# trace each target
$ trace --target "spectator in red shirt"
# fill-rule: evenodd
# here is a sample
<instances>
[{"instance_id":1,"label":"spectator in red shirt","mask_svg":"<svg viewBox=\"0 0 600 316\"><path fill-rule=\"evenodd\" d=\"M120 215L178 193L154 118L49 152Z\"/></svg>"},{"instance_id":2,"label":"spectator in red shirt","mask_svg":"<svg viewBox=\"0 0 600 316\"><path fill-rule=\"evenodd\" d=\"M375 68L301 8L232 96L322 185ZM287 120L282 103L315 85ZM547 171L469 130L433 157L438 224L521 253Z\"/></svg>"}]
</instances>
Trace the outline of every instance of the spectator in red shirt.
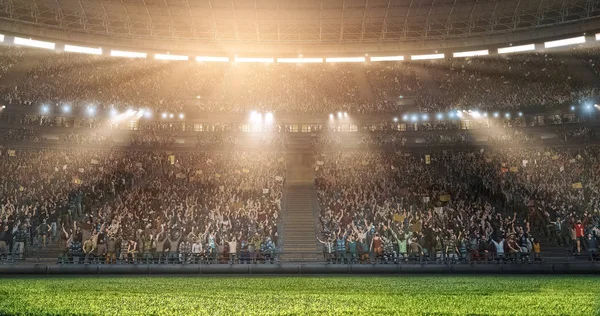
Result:
<instances>
[{"instance_id":1,"label":"spectator in red shirt","mask_svg":"<svg viewBox=\"0 0 600 316\"><path fill-rule=\"evenodd\" d=\"M582 241L584 238L584 225L583 225L581 220L578 220L576 224L574 225L576 237L577 248L577 252L580 253L581 253L581 247Z\"/></svg>"}]
</instances>

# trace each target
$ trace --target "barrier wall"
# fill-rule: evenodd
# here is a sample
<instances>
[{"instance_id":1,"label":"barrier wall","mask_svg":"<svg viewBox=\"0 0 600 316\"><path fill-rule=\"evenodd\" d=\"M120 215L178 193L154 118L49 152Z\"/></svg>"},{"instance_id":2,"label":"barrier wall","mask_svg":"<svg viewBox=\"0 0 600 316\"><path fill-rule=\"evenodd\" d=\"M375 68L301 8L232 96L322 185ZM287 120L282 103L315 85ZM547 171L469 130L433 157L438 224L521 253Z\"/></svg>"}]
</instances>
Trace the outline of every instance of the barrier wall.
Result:
<instances>
[{"instance_id":1,"label":"barrier wall","mask_svg":"<svg viewBox=\"0 0 600 316\"><path fill-rule=\"evenodd\" d=\"M280 264L241 264L185 265L97 265L93 264L85 265L10 264L0 265L0 275L123 275L162 275L166 274L207 275L280 275L343 274L497 274L600 274L600 263L589 263L531 264L454 264L450 265L440 264L378 264L374 265L364 264L353 265L339 264L294 264L290 263Z\"/></svg>"}]
</instances>

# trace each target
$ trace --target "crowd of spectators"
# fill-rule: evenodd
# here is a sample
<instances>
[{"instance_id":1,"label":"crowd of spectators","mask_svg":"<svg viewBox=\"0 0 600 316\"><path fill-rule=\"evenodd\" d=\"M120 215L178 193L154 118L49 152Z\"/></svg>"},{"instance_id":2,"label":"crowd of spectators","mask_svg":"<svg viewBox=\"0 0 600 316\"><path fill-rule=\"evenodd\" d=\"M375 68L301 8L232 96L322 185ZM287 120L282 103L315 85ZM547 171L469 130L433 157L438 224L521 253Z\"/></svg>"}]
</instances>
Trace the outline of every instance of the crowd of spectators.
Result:
<instances>
[{"instance_id":1,"label":"crowd of spectators","mask_svg":"<svg viewBox=\"0 0 600 316\"><path fill-rule=\"evenodd\" d=\"M1 175L0 253L3 260L9 259L18 260L37 247L43 247L50 241L58 241L60 253L59 262L159 262L163 263L272 261L276 259L280 203L285 174L285 161L279 153L226 152L182 153L70 149L66 150L2 150Z\"/></svg>"},{"instance_id":2,"label":"crowd of spectators","mask_svg":"<svg viewBox=\"0 0 600 316\"><path fill-rule=\"evenodd\" d=\"M499 242L513 234L528 232L527 224L516 222L514 214L501 214L490 204L474 198L464 183L453 183L438 172L437 164L431 157L415 156L408 154L381 154L345 152L318 156L317 184L321 206L320 222L325 244L331 243L334 247L326 249L325 253L329 260L363 262L395 262L414 260L444 261L449 260L491 260L495 258L504 259L499 256L492 256L492 240ZM519 250L519 256L514 255L514 260L521 259Z\"/></svg>"},{"instance_id":3,"label":"crowd of spectators","mask_svg":"<svg viewBox=\"0 0 600 316\"><path fill-rule=\"evenodd\" d=\"M584 249L593 252L597 251L595 246L586 246L583 239L590 233L595 241L599 237L598 224L600 217L600 198L597 183L599 175L598 147L586 147L569 149L553 148L514 148L467 154L456 154L448 155L444 158L457 166L447 170L454 173L458 181L466 181L470 178L480 183L479 188L491 195L501 197L502 204L512 206L523 206L527 212L527 218L534 223L541 235L553 237L563 244L571 245L573 253L584 253ZM576 224L581 222L582 226Z\"/></svg>"},{"instance_id":4,"label":"crowd of spectators","mask_svg":"<svg viewBox=\"0 0 600 316\"><path fill-rule=\"evenodd\" d=\"M13 128L7 129L4 135L4 139L5 141L28 142L32 142L36 143L41 141L41 133L32 129L27 128L23 127L21 128Z\"/></svg>"},{"instance_id":5,"label":"crowd of spectators","mask_svg":"<svg viewBox=\"0 0 600 316\"><path fill-rule=\"evenodd\" d=\"M101 110L113 108L124 110L133 107L173 113L189 110L204 112L247 113L253 110L280 113L330 113L340 111L352 113L392 113L411 109L410 103L398 102L405 98L415 101L412 108L425 113L434 113L452 109L521 110L529 108L546 109L570 105L595 96L598 91L573 73L561 54L537 53L522 53L500 56L439 60L424 62L396 62L370 63L365 65L347 64L258 64L230 63L218 64L173 62L148 59L130 59L67 53L47 53L27 74L12 85L2 87L1 91L6 102L15 104L58 105L68 104L78 108L94 106ZM17 63L27 57L27 48L4 47L0 52L0 76ZM579 48L578 53L594 68L598 59L597 49ZM417 66L429 74L426 79L418 77ZM439 90L430 91L432 86L439 85Z\"/></svg>"},{"instance_id":6,"label":"crowd of spectators","mask_svg":"<svg viewBox=\"0 0 600 316\"><path fill-rule=\"evenodd\" d=\"M415 131L400 131L390 128L373 131L365 131L349 133L329 132L324 132L312 135L311 143L314 148L321 149L360 148L385 148L392 149L396 147L430 145L430 146L445 145L501 145L505 146L514 145L561 143L575 142L584 143L597 140L596 135L593 128L578 125L553 127L549 129L524 128L520 127L470 129L470 130L459 129L452 125L446 125L453 129L443 130L434 128Z\"/></svg>"},{"instance_id":7,"label":"crowd of spectators","mask_svg":"<svg viewBox=\"0 0 600 316\"><path fill-rule=\"evenodd\" d=\"M597 247L600 236L600 192L597 186L599 174L598 148L553 150L513 148L509 149L446 152L424 155L405 153L330 152L316 155L316 184L321 207L319 241L323 243L326 260L333 262L394 262L422 260L459 262L464 261L542 261L540 239L553 239L577 255L598 259Z\"/></svg>"},{"instance_id":8,"label":"crowd of spectators","mask_svg":"<svg viewBox=\"0 0 600 316\"><path fill-rule=\"evenodd\" d=\"M2 129L3 140L9 144L52 141L69 145L104 145L105 150L85 149L0 149L0 259L21 260L31 250L58 241L61 262L231 263L276 261L278 232L286 164L280 149L287 147L286 132L240 133L242 124L205 125L179 122L147 121L129 126L137 131L107 125L97 118L53 118L41 115L23 115L18 122L21 126ZM324 245L325 258L331 262L399 262L407 260L452 261L541 261L541 238L552 240L574 254L597 258L600 217L600 147L548 148L519 145L543 145L546 137L566 143L596 140L594 129L583 126L562 126L578 118L557 115L547 123L562 124L547 130L528 129L539 121L507 117L468 123L456 119L402 124L396 121L361 127L356 133L337 133L333 124L311 138L315 153L315 180L320 207L318 241ZM453 109L518 110L525 108L554 108L577 103L597 91L572 73L560 54L533 53L412 63L286 65L282 64L195 64L49 53L14 85L0 88L7 103L29 105L51 104L52 109L66 103L80 110L93 104L98 110L148 108L157 113L185 111L244 113L252 111L283 113L370 113L403 111L403 98L413 99L419 111L431 113ZM478 144L482 142L497 148L419 154L403 152L405 144L443 145ZM0 78L27 56L28 49L7 47L0 48ZM439 86L439 94L429 93L414 67L422 67ZM597 48L575 52L597 72ZM194 137L197 152L165 151ZM59 136L46 135L40 127L82 127ZM238 147L254 143L269 151L243 152ZM375 97L367 101L358 84L368 84ZM111 149L117 138L130 149ZM178 136L191 130L199 133L185 140ZM210 151L218 145L228 150Z\"/></svg>"},{"instance_id":9,"label":"crowd of spectators","mask_svg":"<svg viewBox=\"0 0 600 316\"><path fill-rule=\"evenodd\" d=\"M535 53L522 53L503 56L494 56L477 58L438 60L429 62L424 64L428 69L433 78L438 82L448 108L476 109L485 110L516 110L528 108L546 109L574 104L579 104L582 98L595 96L597 92L593 87L579 80L576 74L571 71L559 54ZM432 108L425 108L420 110L426 112L444 110L443 105L438 103Z\"/></svg>"}]
</instances>

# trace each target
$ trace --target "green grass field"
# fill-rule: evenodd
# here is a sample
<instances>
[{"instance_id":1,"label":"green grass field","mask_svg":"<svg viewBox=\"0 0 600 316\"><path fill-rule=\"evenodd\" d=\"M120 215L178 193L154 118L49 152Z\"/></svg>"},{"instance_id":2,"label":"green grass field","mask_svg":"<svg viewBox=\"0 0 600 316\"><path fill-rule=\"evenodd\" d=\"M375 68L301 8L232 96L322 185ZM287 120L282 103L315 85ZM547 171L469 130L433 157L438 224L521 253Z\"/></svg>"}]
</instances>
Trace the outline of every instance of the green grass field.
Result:
<instances>
[{"instance_id":1,"label":"green grass field","mask_svg":"<svg viewBox=\"0 0 600 316\"><path fill-rule=\"evenodd\" d=\"M0 279L0 315L193 315L371 315L394 314L413 315L417 314L556 315L600 315L600 278L593 276L382 276L366 277L351 276L297 277L134 277L12 277Z\"/></svg>"}]
</instances>

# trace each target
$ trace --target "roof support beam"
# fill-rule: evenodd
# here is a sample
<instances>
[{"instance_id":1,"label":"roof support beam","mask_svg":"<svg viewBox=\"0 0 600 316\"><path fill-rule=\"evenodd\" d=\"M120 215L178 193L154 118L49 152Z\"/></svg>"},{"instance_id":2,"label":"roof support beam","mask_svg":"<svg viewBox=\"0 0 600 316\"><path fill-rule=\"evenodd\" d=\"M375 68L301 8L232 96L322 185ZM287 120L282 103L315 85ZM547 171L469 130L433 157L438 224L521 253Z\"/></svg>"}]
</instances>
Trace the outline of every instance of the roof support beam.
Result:
<instances>
[{"instance_id":1,"label":"roof support beam","mask_svg":"<svg viewBox=\"0 0 600 316\"><path fill-rule=\"evenodd\" d=\"M344 28L344 16L346 5L346 0L343 0L342 3L341 21L340 24L340 31L339 42L342 42L343 38Z\"/></svg>"},{"instance_id":2,"label":"roof support beam","mask_svg":"<svg viewBox=\"0 0 600 316\"><path fill-rule=\"evenodd\" d=\"M13 0L8 0L5 11L10 18L13 18L14 6Z\"/></svg>"},{"instance_id":3,"label":"roof support beam","mask_svg":"<svg viewBox=\"0 0 600 316\"><path fill-rule=\"evenodd\" d=\"M380 41L384 41L386 36L387 28L387 21L388 15L392 0L388 0L384 15L382 23L381 33L380 37Z\"/></svg>"},{"instance_id":4,"label":"roof support beam","mask_svg":"<svg viewBox=\"0 0 600 316\"><path fill-rule=\"evenodd\" d=\"M591 15L594 9L594 3L597 1L591 0L587 0L585 4L585 17L589 18Z\"/></svg>"},{"instance_id":5,"label":"roof support beam","mask_svg":"<svg viewBox=\"0 0 600 316\"><path fill-rule=\"evenodd\" d=\"M82 4L81 0L78 0L78 4L80 9L83 16L82 23L84 27L84 30L86 30L88 29L87 24L87 19L88 21L87 15Z\"/></svg>"},{"instance_id":6,"label":"roof support beam","mask_svg":"<svg viewBox=\"0 0 600 316\"><path fill-rule=\"evenodd\" d=\"M457 0L454 0L451 6L447 19L446 18L445 33L446 35L450 35L450 33L452 29L452 23L453 25L452 16L453 12L456 5Z\"/></svg>"},{"instance_id":7,"label":"roof support beam","mask_svg":"<svg viewBox=\"0 0 600 316\"><path fill-rule=\"evenodd\" d=\"M468 22L469 24L468 33L471 34L476 24L476 21L473 20L473 16L476 8L479 2L479 0L475 0L477 1L473 4L473 6L469 15Z\"/></svg>"},{"instance_id":8,"label":"roof support beam","mask_svg":"<svg viewBox=\"0 0 600 316\"><path fill-rule=\"evenodd\" d=\"M569 14L569 8L565 0L563 0L560 10L560 13L559 18L560 22L565 22L566 19Z\"/></svg>"},{"instance_id":9,"label":"roof support beam","mask_svg":"<svg viewBox=\"0 0 600 316\"><path fill-rule=\"evenodd\" d=\"M411 0L405 16L403 26L403 38L405 38L407 37L408 29L408 21L409 15L414 3L414 0Z\"/></svg>"},{"instance_id":10,"label":"roof support beam","mask_svg":"<svg viewBox=\"0 0 600 316\"><path fill-rule=\"evenodd\" d=\"M512 29L515 30L517 29L520 19L520 18L518 15L518 10L520 6L521 0L518 0L518 1L512 16L512 22L513 24ZM540 6L541 6L541 2L543 2L543 0L540 2Z\"/></svg>"},{"instance_id":11,"label":"roof support beam","mask_svg":"<svg viewBox=\"0 0 600 316\"><path fill-rule=\"evenodd\" d=\"M192 34L193 38L197 38L197 27L195 18L193 14L191 6L189 2L189 0L185 0L188 8L188 12L191 20L192 22Z\"/></svg>"},{"instance_id":12,"label":"roof support beam","mask_svg":"<svg viewBox=\"0 0 600 316\"><path fill-rule=\"evenodd\" d=\"M101 6L103 10L103 23L105 27L106 32L108 33L109 31L109 21L107 12L104 4L103 1L100 1ZM62 14L62 7L60 7L61 12ZM56 1L58 5L58 0L56 0Z\"/></svg>"},{"instance_id":13,"label":"roof support beam","mask_svg":"<svg viewBox=\"0 0 600 316\"><path fill-rule=\"evenodd\" d=\"M320 0L320 4L319 19L319 43L322 43L322 31L323 25L322 27L323 15L323 0Z\"/></svg>"},{"instance_id":14,"label":"roof support beam","mask_svg":"<svg viewBox=\"0 0 600 316\"><path fill-rule=\"evenodd\" d=\"M211 13L213 28L213 40L215 40L216 41L218 37L217 34L217 25L213 7L212 2L211 0L208 0L208 2Z\"/></svg>"},{"instance_id":15,"label":"roof support beam","mask_svg":"<svg viewBox=\"0 0 600 316\"><path fill-rule=\"evenodd\" d=\"M535 25L539 26L544 18L545 17L545 13L543 11L543 6L542 6L544 1L542 0L539 1L538 8L537 7L535 18L536 18Z\"/></svg>"},{"instance_id":16,"label":"roof support beam","mask_svg":"<svg viewBox=\"0 0 600 316\"><path fill-rule=\"evenodd\" d=\"M123 7L127 15L127 26L128 34L131 35L132 33L131 29L132 27L131 17L129 12L123 1L124 0L120 0L121 4ZM145 2L145 0L142 0L143 3L147 13L150 20L150 30L151 36L153 33L153 26L152 28L153 23L149 12L148 7Z\"/></svg>"},{"instance_id":17,"label":"roof support beam","mask_svg":"<svg viewBox=\"0 0 600 316\"><path fill-rule=\"evenodd\" d=\"M366 25L365 27L366 21L367 13L369 6L368 7L369 1L370 0L365 0L365 2L362 19L361 24L360 40L361 44L363 42L366 29Z\"/></svg>"},{"instance_id":18,"label":"roof support beam","mask_svg":"<svg viewBox=\"0 0 600 316\"><path fill-rule=\"evenodd\" d=\"M429 32L430 26L429 21L431 14L432 11L435 4L435 0L433 0L430 6L430 8L428 12L428 14L425 21L425 37L427 37Z\"/></svg>"},{"instance_id":19,"label":"roof support beam","mask_svg":"<svg viewBox=\"0 0 600 316\"><path fill-rule=\"evenodd\" d=\"M239 35L239 26L238 22L235 8L235 4L234 0L232 0L231 3L232 10L234 18L235 32L236 40L240 41L239 40L240 38Z\"/></svg>"},{"instance_id":20,"label":"roof support beam","mask_svg":"<svg viewBox=\"0 0 600 316\"><path fill-rule=\"evenodd\" d=\"M165 7L169 15L170 19L169 28L170 33L171 31L171 37L175 37L174 22L172 14L169 6L166 0L164 0Z\"/></svg>"},{"instance_id":21,"label":"roof support beam","mask_svg":"<svg viewBox=\"0 0 600 316\"><path fill-rule=\"evenodd\" d=\"M499 20L497 14L498 16L497 9L499 1L496 1L493 9L489 23L487 29L488 32L493 32L498 24Z\"/></svg>"}]
</instances>

